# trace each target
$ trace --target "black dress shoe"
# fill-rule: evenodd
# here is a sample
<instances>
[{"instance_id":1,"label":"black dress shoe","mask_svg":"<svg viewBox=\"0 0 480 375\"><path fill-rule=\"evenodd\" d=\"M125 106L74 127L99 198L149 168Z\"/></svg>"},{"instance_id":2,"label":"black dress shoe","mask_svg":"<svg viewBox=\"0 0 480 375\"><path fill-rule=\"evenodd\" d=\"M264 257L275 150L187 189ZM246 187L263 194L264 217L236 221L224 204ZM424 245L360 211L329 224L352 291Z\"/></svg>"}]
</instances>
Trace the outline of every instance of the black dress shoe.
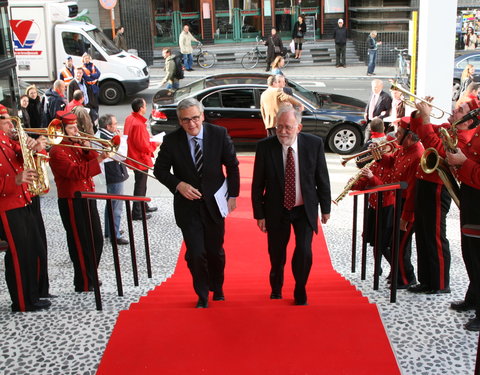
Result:
<instances>
[{"instance_id":1,"label":"black dress shoe","mask_svg":"<svg viewBox=\"0 0 480 375\"><path fill-rule=\"evenodd\" d=\"M158 207L153 206L149 206L148 208L147 206L146 212L154 212L158 210Z\"/></svg>"},{"instance_id":2,"label":"black dress shoe","mask_svg":"<svg viewBox=\"0 0 480 375\"><path fill-rule=\"evenodd\" d=\"M443 289L432 289L424 293L429 294L446 294L451 293L451 291L450 287L447 287Z\"/></svg>"},{"instance_id":3,"label":"black dress shoe","mask_svg":"<svg viewBox=\"0 0 480 375\"><path fill-rule=\"evenodd\" d=\"M132 216L132 220L142 220L142 216ZM145 217L147 221L149 219L153 216L150 214L146 214Z\"/></svg>"},{"instance_id":4,"label":"black dress shoe","mask_svg":"<svg viewBox=\"0 0 480 375\"><path fill-rule=\"evenodd\" d=\"M32 311L47 309L51 306L51 302L48 300L39 300L33 304L32 307Z\"/></svg>"},{"instance_id":5,"label":"black dress shoe","mask_svg":"<svg viewBox=\"0 0 480 375\"><path fill-rule=\"evenodd\" d=\"M460 312L465 312L470 310L474 310L475 308L474 306L470 304L463 300L462 301L452 302L450 305L450 309Z\"/></svg>"},{"instance_id":6,"label":"black dress shoe","mask_svg":"<svg viewBox=\"0 0 480 375\"><path fill-rule=\"evenodd\" d=\"M270 298L271 299L282 299L282 294L280 293L271 293Z\"/></svg>"},{"instance_id":7,"label":"black dress shoe","mask_svg":"<svg viewBox=\"0 0 480 375\"><path fill-rule=\"evenodd\" d=\"M480 332L480 318L476 317L468 321L464 326L466 330L478 332L479 330Z\"/></svg>"},{"instance_id":8,"label":"black dress shoe","mask_svg":"<svg viewBox=\"0 0 480 375\"><path fill-rule=\"evenodd\" d=\"M223 291L215 291L213 294L213 301L224 301L225 299Z\"/></svg>"},{"instance_id":9,"label":"black dress shoe","mask_svg":"<svg viewBox=\"0 0 480 375\"><path fill-rule=\"evenodd\" d=\"M401 289L400 290L406 289L413 286L417 284L416 280L414 280L406 284L397 284L397 289Z\"/></svg>"},{"instance_id":10,"label":"black dress shoe","mask_svg":"<svg viewBox=\"0 0 480 375\"><path fill-rule=\"evenodd\" d=\"M122 237L119 238L118 237L116 241L118 245L125 245L129 244L129 241L126 239Z\"/></svg>"},{"instance_id":11,"label":"black dress shoe","mask_svg":"<svg viewBox=\"0 0 480 375\"><path fill-rule=\"evenodd\" d=\"M201 298L200 297L196 305L196 308L207 308L208 306L208 302L205 300Z\"/></svg>"},{"instance_id":12,"label":"black dress shoe","mask_svg":"<svg viewBox=\"0 0 480 375\"><path fill-rule=\"evenodd\" d=\"M418 285L411 286L407 288L407 291L414 293L426 293L432 290L429 286L422 284L416 284Z\"/></svg>"},{"instance_id":13,"label":"black dress shoe","mask_svg":"<svg viewBox=\"0 0 480 375\"><path fill-rule=\"evenodd\" d=\"M59 297L57 295L53 295L49 293L50 294L48 294L44 296L41 296L38 298L43 299L50 299Z\"/></svg>"},{"instance_id":14,"label":"black dress shoe","mask_svg":"<svg viewBox=\"0 0 480 375\"><path fill-rule=\"evenodd\" d=\"M295 300L294 304L300 306L304 306L308 305L308 304L306 299L298 300L295 299Z\"/></svg>"}]
</instances>

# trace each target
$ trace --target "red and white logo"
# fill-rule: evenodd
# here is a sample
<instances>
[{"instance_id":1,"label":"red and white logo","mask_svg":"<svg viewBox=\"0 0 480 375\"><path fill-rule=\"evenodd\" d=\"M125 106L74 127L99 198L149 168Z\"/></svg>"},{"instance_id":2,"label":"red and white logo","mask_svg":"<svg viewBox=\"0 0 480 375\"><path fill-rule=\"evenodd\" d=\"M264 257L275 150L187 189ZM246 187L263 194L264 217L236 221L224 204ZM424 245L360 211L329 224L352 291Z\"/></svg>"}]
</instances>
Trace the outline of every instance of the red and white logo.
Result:
<instances>
[{"instance_id":1,"label":"red and white logo","mask_svg":"<svg viewBox=\"0 0 480 375\"><path fill-rule=\"evenodd\" d=\"M36 52L33 48L40 35L40 29L38 25L32 20L10 20L10 26L12 30L13 34L13 38L15 53L19 55L39 55L43 52L38 50Z\"/></svg>"}]
</instances>

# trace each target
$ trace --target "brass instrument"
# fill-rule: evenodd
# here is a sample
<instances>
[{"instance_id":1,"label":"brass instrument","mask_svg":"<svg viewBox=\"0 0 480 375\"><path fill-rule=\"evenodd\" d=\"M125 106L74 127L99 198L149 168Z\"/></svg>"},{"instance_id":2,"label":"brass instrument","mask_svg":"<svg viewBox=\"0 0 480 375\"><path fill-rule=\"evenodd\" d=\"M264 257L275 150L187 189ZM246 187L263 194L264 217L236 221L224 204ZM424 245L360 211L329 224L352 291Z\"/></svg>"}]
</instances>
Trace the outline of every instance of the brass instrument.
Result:
<instances>
[{"instance_id":1,"label":"brass instrument","mask_svg":"<svg viewBox=\"0 0 480 375\"><path fill-rule=\"evenodd\" d=\"M15 127L14 133L20 145L24 162L23 165L25 171L31 169L36 170L38 176L36 180L28 184L28 190L31 194L36 196L46 194L50 189L50 182L48 176L47 166L49 158L47 155L41 154L29 149L26 144L27 135L22 126L20 118L16 117L10 117L10 120L14 123Z\"/></svg>"},{"instance_id":2,"label":"brass instrument","mask_svg":"<svg viewBox=\"0 0 480 375\"><path fill-rule=\"evenodd\" d=\"M426 100L417 96L409 91L405 88L401 86L398 82L391 80L392 84L390 89L402 92L406 97L402 99L405 104L416 109L415 101L416 100L422 102L427 103L433 108L437 109L441 113L437 114L430 113L430 116L437 119L441 119L446 114L451 116L452 114L432 104ZM410 98L414 98L415 100L413 100Z\"/></svg>"},{"instance_id":3,"label":"brass instrument","mask_svg":"<svg viewBox=\"0 0 480 375\"><path fill-rule=\"evenodd\" d=\"M349 181L345 186L343 190L338 197L334 200L332 200L333 203L337 205L347 194L362 176L362 171L367 168L368 168L375 163L376 159L373 159L356 173Z\"/></svg>"},{"instance_id":4,"label":"brass instrument","mask_svg":"<svg viewBox=\"0 0 480 375\"><path fill-rule=\"evenodd\" d=\"M393 152L396 147L395 146L396 138L394 140L383 142L377 144L373 147L353 155L348 156L342 158L341 164L345 167L350 160L360 158L357 162L367 162L372 160L380 160L382 155L384 154Z\"/></svg>"}]
</instances>

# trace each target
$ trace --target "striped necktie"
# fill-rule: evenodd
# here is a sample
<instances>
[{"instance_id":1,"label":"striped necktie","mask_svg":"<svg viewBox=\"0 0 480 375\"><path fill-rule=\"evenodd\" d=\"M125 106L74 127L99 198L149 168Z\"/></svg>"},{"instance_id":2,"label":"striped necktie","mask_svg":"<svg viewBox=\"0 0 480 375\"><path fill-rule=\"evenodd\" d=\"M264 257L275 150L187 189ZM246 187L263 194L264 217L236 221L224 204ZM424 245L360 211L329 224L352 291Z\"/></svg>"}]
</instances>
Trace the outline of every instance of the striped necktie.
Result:
<instances>
[{"instance_id":1,"label":"striped necktie","mask_svg":"<svg viewBox=\"0 0 480 375\"><path fill-rule=\"evenodd\" d=\"M196 169L200 177L202 177L203 163L203 153L202 151L197 137L193 137L194 145L194 158Z\"/></svg>"}]
</instances>

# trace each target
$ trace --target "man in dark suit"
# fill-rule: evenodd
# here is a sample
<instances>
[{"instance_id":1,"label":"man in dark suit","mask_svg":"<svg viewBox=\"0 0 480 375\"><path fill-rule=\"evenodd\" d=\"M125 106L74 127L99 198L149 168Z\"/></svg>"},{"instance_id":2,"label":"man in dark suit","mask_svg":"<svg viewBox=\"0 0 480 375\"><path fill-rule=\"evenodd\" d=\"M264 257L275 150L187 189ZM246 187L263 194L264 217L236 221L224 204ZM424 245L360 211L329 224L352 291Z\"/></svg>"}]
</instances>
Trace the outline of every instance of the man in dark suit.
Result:
<instances>
[{"instance_id":1,"label":"man in dark suit","mask_svg":"<svg viewBox=\"0 0 480 375\"><path fill-rule=\"evenodd\" d=\"M75 90L81 90L84 94L84 106L90 109L90 116L93 122L98 119L98 111L99 107L98 102L93 92L92 88L88 85L84 79L84 70L80 67L75 68L75 76L73 80L68 84L67 93L67 98L68 102L72 101Z\"/></svg>"},{"instance_id":2,"label":"man in dark suit","mask_svg":"<svg viewBox=\"0 0 480 375\"><path fill-rule=\"evenodd\" d=\"M252 200L254 216L261 231L267 233L271 269L270 273L271 299L281 299L286 259L286 249L290 236L291 225L293 226L296 245L292 260L292 270L296 283L294 293L295 305L307 305L306 285L312 263L312 252L311 245L313 233L318 231L318 204L322 211L321 222L325 224L330 217L331 199L329 179L322 139L317 136L301 133L301 113L288 104L283 104L278 112L276 124L276 136L262 140L257 145L252 185Z\"/></svg>"},{"instance_id":3,"label":"man in dark suit","mask_svg":"<svg viewBox=\"0 0 480 375\"><path fill-rule=\"evenodd\" d=\"M392 100L391 96L387 93L382 90L384 86L382 81L378 79L374 79L371 84L372 89L372 93L370 97L369 101L365 110L364 117L365 121L369 124L372 119L377 118L383 119L389 115L392 107ZM370 127L368 124L366 131L365 142L370 138Z\"/></svg>"},{"instance_id":4,"label":"man in dark suit","mask_svg":"<svg viewBox=\"0 0 480 375\"><path fill-rule=\"evenodd\" d=\"M196 307L207 308L209 290L213 292L213 300L220 301L224 300L223 286L225 261L225 253L223 247L225 227L224 218L220 212L214 195L225 183L224 166L226 170L226 181L228 189L227 203L229 213L235 209L240 184L238 162L232 142L225 128L204 122L203 106L195 99L184 99L177 105L177 114L181 128L165 136L154 167L154 176L174 194L174 210L176 222L182 232L187 249L185 258L193 278L194 289L199 298Z\"/></svg>"}]
</instances>

